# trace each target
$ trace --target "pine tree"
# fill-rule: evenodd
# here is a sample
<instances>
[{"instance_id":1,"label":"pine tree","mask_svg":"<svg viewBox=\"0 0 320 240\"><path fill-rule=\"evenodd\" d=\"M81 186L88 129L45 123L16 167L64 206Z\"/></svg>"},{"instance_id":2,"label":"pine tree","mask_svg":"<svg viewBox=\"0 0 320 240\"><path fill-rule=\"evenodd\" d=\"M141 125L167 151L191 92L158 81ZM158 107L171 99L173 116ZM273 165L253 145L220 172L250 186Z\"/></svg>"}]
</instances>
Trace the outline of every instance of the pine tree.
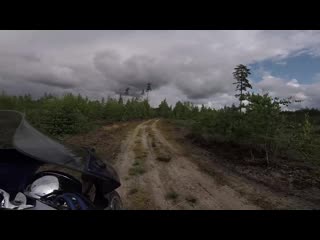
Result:
<instances>
[{"instance_id":1,"label":"pine tree","mask_svg":"<svg viewBox=\"0 0 320 240\"><path fill-rule=\"evenodd\" d=\"M128 96L129 94L130 88L128 86L125 91L125 95Z\"/></svg>"},{"instance_id":2,"label":"pine tree","mask_svg":"<svg viewBox=\"0 0 320 240\"><path fill-rule=\"evenodd\" d=\"M120 93L118 101L118 103L122 105L123 103L123 101L122 94Z\"/></svg>"},{"instance_id":3,"label":"pine tree","mask_svg":"<svg viewBox=\"0 0 320 240\"><path fill-rule=\"evenodd\" d=\"M245 93L247 90L247 88L252 89L252 87L247 78L251 73L250 74L250 69L249 69L244 65L240 64L235 68L235 72L233 72L233 75L236 80L236 82L232 84L236 84L236 91L239 91L240 93L235 95L238 99L239 97L240 104L239 108L241 113L243 105L242 103L245 98Z\"/></svg>"},{"instance_id":4,"label":"pine tree","mask_svg":"<svg viewBox=\"0 0 320 240\"><path fill-rule=\"evenodd\" d=\"M150 81L148 84L147 82L147 89L146 87L147 97L147 101L149 101L149 100L148 96L150 91L152 91L151 85Z\"/></svg>"},{"instance_id":5,"label":"pine tree","mask_svg":"<svg viewBox=\"0 0 320 240\"><path fill-rule=\"evenodd\" d=\"M166 99L164 99L160 104L158 108L159 114L160 116L165 118L169 117L171 110L171 109L168 105Z\"/></svg>"}]
</instances>

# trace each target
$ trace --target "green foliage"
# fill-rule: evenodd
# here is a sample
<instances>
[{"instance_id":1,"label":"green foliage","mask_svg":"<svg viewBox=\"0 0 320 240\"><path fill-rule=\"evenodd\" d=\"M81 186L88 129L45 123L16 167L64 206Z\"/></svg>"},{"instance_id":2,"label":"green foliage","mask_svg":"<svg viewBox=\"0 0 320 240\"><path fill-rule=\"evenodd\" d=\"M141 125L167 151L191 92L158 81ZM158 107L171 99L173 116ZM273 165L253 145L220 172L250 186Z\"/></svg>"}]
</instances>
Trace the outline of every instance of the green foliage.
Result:
<instances>
[{"instance_id":1,"label":"green foliage","mask_svg":"<svg viewBox=\"0 0 320 240\"><path fill-rule=\"evenodd\" d=\"M106 102L103 98L101 101L93 100L89 100L86 96L85 98L80 95L76 96L72 94L66 94L61 97L56 97L46 93L40 99L32 99L31 95L19 96L10 96L3 92L0 96L0 109L10 109L25 112L28 120L36 127L48 134L54 136L63 136L67 134L73 134L88 131L95 125L95 122L104 121L109 122L133 120L150 118L154 115L154 111L151 108L147 100L141 101L137 99L128 99L125 104L122 97L117 100L109 97Z\"/></svg>"},{"instance_id":2,"label":"green foliage","mask_svg":"<svg viewBox=\"0 0 320 240\"><path fill-rule=\"evenodd\" d=\"M199 108L190 102L183 102L178 101L173 109L173 110L172 114L169 114L175 118L180 119L192 119L197 117L199 112Z\"/></svg>"},{"instance_id":3,"label":"green foliage","mask_svg":"<svg viewBox=\"0 0 320 240\"><path fill-rule=\"evenodd\" d=\"M166 99L164 99L160 104L157 110L158 116L166 118L169 118L172 114L171 115L172 110L171 107L168 106Z\"/></svg>"},{"instance_id":4,"label":"green foliage","mask_svg":"<svg viewBox=\"0 0 320 240\"><path fill-rule=\"evenodd\" d=\"M243 146L247 149L251 149L251 154L254 152L262 154L263 152L267 163L274 161L279 157L296 158L312 160L316 161L320 159L320 140L318 131L314 124L320 125L320 111L315 109L311 110L306 109L293 112L282 112L282 106L288 106L293 102L292 98L281 99L272 97L268 94L264 94L246 93L244 97L248 102L243 108L244 112L239 112L239 109L234 105L217 110L206 107L203 105L199 108L190 103L177 102L170 116L180 121L187 121L188 124L180 122L179 123L191 128L193 135L201 138L208 142L216 142L229 143L234 145ZM311 120L308 114L309 112L314 115Z\"/></svg>"},{"instance_id":5,"label":"green foliage","mask_svg":"<svg viewBox=\"0 0 320 240\"><path fill-rule=\"evenodd\" d=\"M282 120L280 116L281 106L279 102L275 100L267 94L261 95L251 93L253 94L247 94L248 105L245 107L246 113L244 117L248 128L246 129L250 135L258 136L262 135L266 137L272 137L276 134L277 130L280 125Z\"/></svg>"},{"instance_id":6,"label":"green foliage","mask_svg":"<svg viewBox=\"0 0 320 240\"><path fill-rule=\"evenodd\" d=\"M235 78L236 82L232 84L236 84L236 91L238 91L240 92L235 95L239 100L240 104L239 108L241 113L241 110L243 106L242 102L244 101L242 100L246 100L246 96L245 91L246 93L247 89L252 89L252 87L250 83L249 84L248 76L251 74L249 69L244 65L240 64L235 68L235 72L233 72L234 80Z\"/></svg>"},{"instance_id":7,"label":"green foliage","mask_svg":"<svg viewBox=\"0 0 320 240\"><path fill-rule=\"evenodd\" d=\"M319 162L320 156L320 141L319 134L315 131L315 127L312 124L308 113L305 113L303 122L298 124L297 125L296 129L295 134L292 135L292 147L304 158L315 162Z\"/></svg>"}]
</instances>

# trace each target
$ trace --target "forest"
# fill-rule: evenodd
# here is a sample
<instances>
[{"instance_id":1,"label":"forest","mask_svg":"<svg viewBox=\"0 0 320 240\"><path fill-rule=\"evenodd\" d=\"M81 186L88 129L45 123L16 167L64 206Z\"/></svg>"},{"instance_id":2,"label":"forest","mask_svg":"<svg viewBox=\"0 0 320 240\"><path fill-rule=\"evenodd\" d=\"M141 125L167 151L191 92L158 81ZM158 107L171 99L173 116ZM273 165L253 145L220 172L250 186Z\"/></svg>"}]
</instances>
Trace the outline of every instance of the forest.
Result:
<instances>
[{"instance_id":1,"label":"forest","mask_svg":"<svg viewBox=\"0 0 320 240\"><path fill-rule=\"evenodd\" d=\"M109 98L98 100L91 100L86 97L69 93L62 96L55 96L45 93L42 97L35 99L29 94L22 96L10 96L3 91L0 95L0 109L18 110L26 114L27 119L36 127L46 133L59 139L67 135L72 135L89 131L104 124L116 122L148 119L155 118L164 118L174 124L188 128L191 132L190 137L195 141L204 145L221 144L225 146L238 146L254 159L259 156L268 165L275 161L280 157L286 159L298 158L318 164L320 157L320 111L316 109L302 109L294 111L284 111L282 106L288 106L296 100L289 96L285 99L280 99L276 97L271 97L268 93L261 94L250 91L252 87L248 79L250 71L245 65L238 65L234 72L236 97L239 101L239 105L226 106L221 109L217 109L196 105L190 102L178 102L173 106L169 106L165 98L156 109L151 107L145 94L151 91L151 83L147 84L146 90L142 90L141 97L131 97L125 94L115 98Z\"/></svg>"}]
</instances>

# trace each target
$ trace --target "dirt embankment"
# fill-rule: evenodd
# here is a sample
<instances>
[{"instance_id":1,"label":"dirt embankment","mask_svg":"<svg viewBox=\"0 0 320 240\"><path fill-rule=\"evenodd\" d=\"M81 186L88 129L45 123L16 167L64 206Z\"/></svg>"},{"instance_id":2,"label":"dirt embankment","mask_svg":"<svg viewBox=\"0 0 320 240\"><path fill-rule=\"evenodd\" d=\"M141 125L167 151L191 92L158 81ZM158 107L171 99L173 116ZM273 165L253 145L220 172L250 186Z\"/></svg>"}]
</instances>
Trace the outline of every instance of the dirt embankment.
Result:
<instances>
[{"instance_id":1,"label":"dirt embankment","mask_svg":"<svg viewBox=\"0 0 320 240\"><path fill-rule=\"evenodd\" d=\"M141 121L131 121L133 122L128 122L112 124L104 126L88 133L80 134L66 138L64 142L67 146L84 147L94 147L98 155L103 159L113 164L115 161L120 150L121 145L123 140L127 137L130 130L135 129L135 127L141 123Z\"/></svg>"},{"instance_id":2,"label":"dirt embankment","mask_svg":"<svg viewBox=\"0 0 320 240\"><path fill-rule=\"evenodd\" d=\"M102 160L110 162L112 164L114 164L120 149L123 139L125 139L130 130L135 129L136 126L142 122L140 121L132 121L123 123L111 124L104 126L94 130L87 133L70 136L65 138L63 142L66 146L77 150L82 147L91 147L95 148L97 153ZM81 173L70 169L55 165L50 164L46 164L41 166L38 171L54 170L58 171L62 171L70 174L75 177L81 181Z\"/></svg>"}]
</instances>

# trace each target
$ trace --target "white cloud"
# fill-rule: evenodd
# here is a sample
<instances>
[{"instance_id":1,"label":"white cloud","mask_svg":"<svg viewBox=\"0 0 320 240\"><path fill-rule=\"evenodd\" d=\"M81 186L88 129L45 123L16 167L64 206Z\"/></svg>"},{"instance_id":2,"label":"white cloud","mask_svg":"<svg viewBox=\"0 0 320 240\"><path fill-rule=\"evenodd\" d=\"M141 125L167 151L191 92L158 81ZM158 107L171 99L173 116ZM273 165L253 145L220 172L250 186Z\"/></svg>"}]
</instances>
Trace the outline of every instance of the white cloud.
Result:
<instances>
[{"instance_id":1,"label":"white cloud","mask_svg":"<svg viewBox=\"0 0 320 240\"><path fill-rule=\"evenodd\" d=\"M151 98L155 105L165 96L172 103L180 99L220 106L235 102L232 72L234 67L238 64L250 64L269 59L273 60L278 64L285 64L285 57L305 53L316 55L320 52L320 31L0 31L0 87L12 92L21 92L26 91L39 94L43 91L63 92L68 91L85 93L93 97L114 94L127 86L139 89L150 81L154 87ZM262 80L258 82L257 87L269 92L282 95L294 94L305 97L311 105L320 105L319 98L313 94L314 90L295 79L281 79L264 72ZM317 89L316 83L313 87Z\"/></svg>"},{"instance_id":2,"label":"white cloud","mask_svg":"<svg viewBox=\"0 0 320 240\"><path fill-rule=\"evenodd\" d=\"M292 79L292 80L286 83L286 85L290 87L299 88L300 86L299 82L295 79Z\"/></svg>"},{"instance_id":3,"label":"white cloud","mask_svg":"<svg viewBox=\"0 0 320 240\"><path fill-rule=\"evenodd\" d=\"M209 100L207 106L212 107L218 109L222 108L227 105L230 105L234 103L234 104L238 104L238 100L232 95L224 93L224 94L219 95L214 98Z\"/></svg>"},{"instance_id":4,"label":"white cloud","mask_svg":"<svg viewBox=\"0 0 320 240\"><path fill-rule=\"evenodd\" d=\"M284 66L287 65L287 62L283 61L278 61L276 62L275 63L275 64Z\"/></svg>"},{"instance_id":5,"label":"white cloud","mask_svg":"<svg viewBox=\"0 0 320 240\"><path fill-rule=\"evenodd\" d=\"M319 96L320 88L320 81L315 83L307 84L302 84L296 79L285 79L277 77L268 74L263 76L262 80L256 84L258 91L263 92L269 92L270 96L283 98L292 97L296 100L299 100L303 101L299 103L294 103L291 105L291 109L295 109L303 107L319 107L320 99L320 94Z\"/></svg>"}]
</instances>

